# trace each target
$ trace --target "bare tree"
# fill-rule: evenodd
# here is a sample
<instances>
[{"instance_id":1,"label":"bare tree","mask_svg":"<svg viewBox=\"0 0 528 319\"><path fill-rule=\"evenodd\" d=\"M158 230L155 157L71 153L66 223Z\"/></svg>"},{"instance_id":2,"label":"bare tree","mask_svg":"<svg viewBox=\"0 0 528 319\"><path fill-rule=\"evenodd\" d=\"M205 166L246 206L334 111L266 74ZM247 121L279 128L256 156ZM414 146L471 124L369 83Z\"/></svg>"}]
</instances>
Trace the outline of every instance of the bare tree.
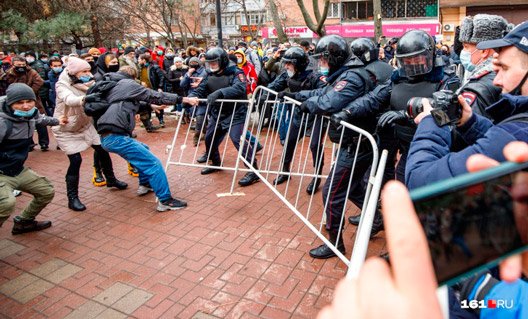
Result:
<instances>
[{"instance_id":1,"label":"bare tree","mask_svg":"<svg viewBox=\"0 0 528 319\"><path fill-rule=\"evenodd\" d=\"M276 5L274 0L269 0L269 5L272 17L273 24L277 32L277 36L280 42L283 43L288 41L288 37L284 31L284 26L282 22L282 20L279 15L277 5Z\"/></svg>"},{"instance_id":2,"label":"bare tree","mask_svg":"<svg viewBox=\"0 0 528 319\"><path fill-rule=\"evenodd\" d=\"M330 0L324 0L323 3L324 3L323 12L320 11L319 6L318 0L312 0L313 10L314 12L315 22L312 18L310 14L304 4L303 0L296 0L300 9L304 19L308 28L321 37L325 35L326 33L324 26L324 23L327 17L328 9L330 5Z\"/></svg>"}]
</instances>

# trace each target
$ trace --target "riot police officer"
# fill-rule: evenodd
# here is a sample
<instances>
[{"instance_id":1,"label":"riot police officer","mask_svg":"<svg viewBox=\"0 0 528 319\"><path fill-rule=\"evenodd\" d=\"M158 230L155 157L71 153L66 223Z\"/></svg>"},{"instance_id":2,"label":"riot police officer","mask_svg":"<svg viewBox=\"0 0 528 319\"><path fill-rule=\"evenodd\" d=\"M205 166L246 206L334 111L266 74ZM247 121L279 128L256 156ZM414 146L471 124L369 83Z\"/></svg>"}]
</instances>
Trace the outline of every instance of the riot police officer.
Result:
<instances>
[{"instance_id":1,"label":"riot police officer","mask_svg":"<svg viewBox=\"0 0 528 319\"><path fill-rule=\"evenodd\" d=\"M323 87L326 83L322 81L319 74L311 69L307 69L309 62L309 57L305 51L299 47L292 47L286 51L281 61L285 70L272 83L268 85L269 89L279 92L279 97L284 96L286 92L295 93L304 90L311 90ZM305 135L298 133L302 131L303 124L308 125L313 127L312 138L310 145L314 167L318 168L322 170L324 159L323 151L321 146L323 134L321 127L320 119L314 123L313 119L308 119L309 115L302 121L303 117L300 111L292 105L292 109L289 110L291 126L285 146L285 150L282 171L289 172L294 153L298 140ZM281 174L272 182L277 185L281 184L289 179L289 175ZM315 179L307 186L307 193L312 194L317 188L317 183Z\"/></svg>"},{"instance_id":2,"label":"riot police officer","mask_svg":"<svg viewBox=\"0 0 528 319\"><path fill-rule=\"evenodd\" d=\"M208 73L203 79L199 86L189 97L207 98L208 108L210 117L205 136L206 152L203 156L196 160L200 163L204 163L210 160L214 166L221 166L221 157L219 151L219 146L228 132L231 140L236 149L239 149L240 138L242 134L245 120L247 113L247 105L243 103L222 102L224 103L215 102L219 99L237 99L244 100L247 98L246 93L246 79L242 70L238 68L235 64L230 63L227 53L221 48L217 47L208 50L205 55ZM248 186L258 181L258 176L252 172L248 172L238 183L242 186ZM244 143L245 148L243 152L249 162L253 162L255 168L257 164L256 159L250 160L254 153L251 143ZM220 170L217 168L210 167L202 169L201 174L204 175L210 174Z\"/></svg>"},{"instance_id":3,"label":"riot police officer","mask_svg":"<svg viewBox=\"0 0 528 319\"><path fill-rule=\"evenodd\" d=\"M316 47L313 57L319 60L320 73L326 77L327 87L310 91L301 91L293 97L302 102L300 106L301 111L309 113L328 115L341 111L347 104L368 92L373 88L374 84L360 59L351 53L349 46L342 37L335 35L329 35L320 39ZM340 174L346 176L345 169L339 171L337 166L331 169L330 177L334 174L334 178L327 178L323 190L323 199L325 204L328 198L332 198L332 203L326 206L327 221L326 226L330 241L337 243L337 247L341 252L345 252L342 236L338 238L340 231L340 221L343 212L335 209L339 206L344 207L342 204L346 201L346 185L343 191L343 186L348 184L346 178L336 177ZM367 146L362 148L358 157L356 168L364 171L370 165L369 152L373 151ZM332 250L324 244L310 251L310 255L315 258L327 258L335 256ZM348 163L352 162L355 150L346 146L346 150L341 150L338 160ZM341 135L335 132L337 128L329 127L330 137ZM332 197L337 193L345 192L341 198Z\"/></svg>"},{"instance_id":4,"label":"riot police officer","mask_svg":"<svg viewBox=\"0 0 528 319\"><path fill-rule=\"evenodd\" d=\"M385 173L384 180L393 179L395 175L389 175L395 171L390 169L390 163L394 162L398 149L401 155L396 168L396 178L404 183L406 160L410 145L416 129L415 123L407 114L407 102L413 97L431 97L434 92L444 89L455 91L461 85L457 76L453 73L444 70L441 57L436 56L434 39L428 34L421 30L412 30L404 34L399 40L395 55L398 65L397 70L391 75L391 82L378 88L365 96L358 99L349 106L349 110L359 113L369 109L379 109L388 106L388 110L378 119L378 132L382 132L380 140L380 148L389 150L388 165ZM348 219L353 224L359 224L359 216L354 216Z\"/></svg>"}]
</instances>

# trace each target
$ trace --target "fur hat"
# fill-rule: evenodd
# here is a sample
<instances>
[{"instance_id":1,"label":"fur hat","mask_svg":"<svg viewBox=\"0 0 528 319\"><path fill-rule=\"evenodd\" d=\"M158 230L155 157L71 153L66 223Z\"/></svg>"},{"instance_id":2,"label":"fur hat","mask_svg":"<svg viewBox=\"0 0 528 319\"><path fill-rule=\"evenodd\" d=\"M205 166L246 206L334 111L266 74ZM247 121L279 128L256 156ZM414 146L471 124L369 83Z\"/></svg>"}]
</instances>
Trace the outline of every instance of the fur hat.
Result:
<instances>
[{"instance_id":1,"label":"fur hat","mask_svg":"<svg viewBox=\"0 0 528 319\"><path fill-rule=\"evenodd\" d=\"M501 39L505 34L511 30L511 26L502 16L483 14L478 14L473 17L469 16L464 19L461 26L459 40L464 43L477 43L490 40Z\"/></svg>"}]
</instances>

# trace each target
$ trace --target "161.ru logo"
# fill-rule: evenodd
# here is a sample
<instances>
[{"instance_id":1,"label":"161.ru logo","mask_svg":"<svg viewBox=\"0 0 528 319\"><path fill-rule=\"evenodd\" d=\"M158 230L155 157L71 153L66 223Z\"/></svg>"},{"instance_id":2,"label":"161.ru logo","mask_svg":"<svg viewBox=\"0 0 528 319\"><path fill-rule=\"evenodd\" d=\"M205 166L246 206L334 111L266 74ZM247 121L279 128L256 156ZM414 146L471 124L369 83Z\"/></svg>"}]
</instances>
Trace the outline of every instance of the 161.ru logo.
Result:
<instances>
[{"instance_id":1,"label":"161.ru logo","mask_svg":"<svg viewBox=\"0 0 528 319\"><path fill-rule=\"evenodd\" d=\"M460 302L461 306L461 308L468 309L483 309L487 308L492 309L497 308L508 309L512 309L513 307L513 300L490 299L486 301L484 300L470 300L468 303L468 300L463 300Z\"/></svg>"}]
</instances>

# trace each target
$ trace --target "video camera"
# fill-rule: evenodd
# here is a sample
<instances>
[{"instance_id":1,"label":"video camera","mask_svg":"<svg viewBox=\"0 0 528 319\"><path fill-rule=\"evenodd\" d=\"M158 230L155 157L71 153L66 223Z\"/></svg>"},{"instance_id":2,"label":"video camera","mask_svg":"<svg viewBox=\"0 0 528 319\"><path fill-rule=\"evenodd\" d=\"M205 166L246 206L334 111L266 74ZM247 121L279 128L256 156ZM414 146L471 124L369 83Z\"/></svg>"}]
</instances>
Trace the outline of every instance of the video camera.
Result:
<instances>
[{"instance_id":1,"label":"video camera","mask_svg":"<svg viewBox=\"0 0 528 319\"><path fill-rule=\"evenodd\" d=\"M429 101L433 109L431 113L436 124L440 127L454 123L455 123L461 118L462 112L462 108L458 100L457 94L450 90L441 90L432 94L434 98L428 98ZM422 97L412 97L407 104L407 112L410 117L414 118L423 111Z\"/></svg>"}]
</instances>

